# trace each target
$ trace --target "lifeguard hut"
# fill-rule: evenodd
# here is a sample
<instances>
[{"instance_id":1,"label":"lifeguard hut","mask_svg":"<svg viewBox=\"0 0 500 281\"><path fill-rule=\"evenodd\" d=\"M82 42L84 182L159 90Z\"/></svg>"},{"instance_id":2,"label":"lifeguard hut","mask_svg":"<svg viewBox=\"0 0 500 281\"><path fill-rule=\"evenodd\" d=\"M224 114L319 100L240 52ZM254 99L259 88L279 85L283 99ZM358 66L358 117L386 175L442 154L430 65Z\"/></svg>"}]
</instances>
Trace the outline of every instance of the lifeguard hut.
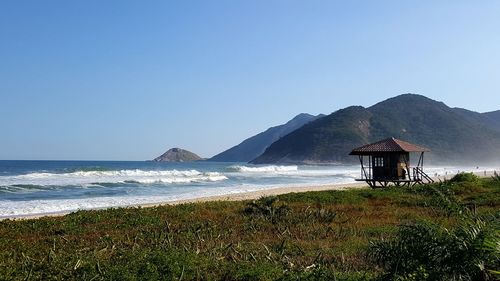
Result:
<instances>
[{"instance_id":1,"label":"lifeguard hut","mask_svg":"<svg viewBox=\"0 0 500 281\"><path fill-rule=\"evenodd\" d=\"M361 178L355 181L364 181L370 186L374 188L378 185L382 187L392 184L399 186L430 183L434 182L428 175L424 173L423 167L424 163L424 152L428 152L431 150L408 142L393 138L389 138L353 149L350 155L355 155L359 156L361 167ZM418 163L415 167L411 167L410 162L410 153L419 155Z\"/></svg>"}]
</instances>

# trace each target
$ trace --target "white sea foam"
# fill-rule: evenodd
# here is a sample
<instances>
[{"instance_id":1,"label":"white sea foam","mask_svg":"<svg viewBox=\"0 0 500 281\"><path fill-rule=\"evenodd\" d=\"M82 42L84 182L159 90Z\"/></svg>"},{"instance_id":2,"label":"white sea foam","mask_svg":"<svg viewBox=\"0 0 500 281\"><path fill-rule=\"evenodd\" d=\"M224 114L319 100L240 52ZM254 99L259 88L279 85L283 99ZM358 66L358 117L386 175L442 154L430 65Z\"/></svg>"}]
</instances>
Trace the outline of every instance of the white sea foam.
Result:
<instances>
[{"instance_id":1,"label":"white sea foam","mask_svg":"<svg viewBox=\"0 0 500 281\"><path fill-rule=\"evenodd\" d=\"M296 171L298 170L298 166L279 166L275 165L263 166L249 166L235 165L227 168L228 171L233 172L239 172L260 173L279 173Z\"/></svg>"},{"instance_id":2,"label":"white sea foam","mask_svg":"<svg viewBox=\"0 0 500 281\"><path fill-rule=\"evenodd\" d=\"M0 186L12 186L25 185L44 186L91 185L97 183L140 183L144 184L163 183L169 184L174 183L207 182L222 181L227 179L227 177L217 172L200 172L196 170L178 170L156 171L154 170L148 171L136 169L136 170L100 171L79 171L68 173L32 173L23 175L9 176L0 176Z\"/></svg>"},{"instance_id":3,"label":"white sea foam","mask_svg":"<svg viewBox=\"0 0 500 281\"><path fill-rule=\"evenodd\" d=\"M236 186L219 187L211 189L202 188L202 187L183 192L177 192L166 195L160 195L120 196L114 196L87 198L63 199L46 199L19 201L0 200L0 219L31 215L45 215L57 213L66 213L80 210L132 206L148 204L155 204L213 196L235 194L284 187L304 186L299 184L291 184L285 185L281 184L269 185L255 185L244 184Z\"/></svg>"},{"instance_id":4,"label":"white sea foam","mask_svg":"<svg viewBox=\"0 0 500 281\"><path fill-rule=\"evenodd\" d=\"M70 212L78 210L93 209L116 207L131 206L145 204L153 204L211 196L247 192L270 188L270 186L256 186L243 185L235 187L229 187L212 189L196 188L192 190L184 192L176 192L169 195L133 196L114 196L87 198L63 199L45 199L21 201L0 200L0 218L12 217L30 215L49 214L53 213Z\"/></svg>"}]
</instances>

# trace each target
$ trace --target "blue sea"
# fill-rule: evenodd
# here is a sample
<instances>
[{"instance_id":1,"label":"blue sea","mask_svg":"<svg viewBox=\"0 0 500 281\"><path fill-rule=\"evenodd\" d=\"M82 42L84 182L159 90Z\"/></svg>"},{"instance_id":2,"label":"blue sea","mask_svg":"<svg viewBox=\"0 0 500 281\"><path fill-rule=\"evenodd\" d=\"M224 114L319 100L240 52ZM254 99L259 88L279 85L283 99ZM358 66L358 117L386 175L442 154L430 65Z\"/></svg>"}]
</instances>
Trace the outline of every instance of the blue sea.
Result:
<instances>
[{"instance_id":1,"label":"blue sea","mask_svg":"<svg viewBox=\"0 0 500 281\"><path fill-rule=\"evenodd\" d=\"M68 212L84 209L90 209L116 207L158 203L212 196L240 193L283 187L353 183L360 175L359 165L309 165L305 166L253 165L242 163L193 162L189 163L88 161L0 161L0 218ZM437 167L431 169L431 175L443 174L454 168Z\"/></svg>"},{"instance_id":2,"label":"blue sea","mask_svg":"<svg viewBox=\"0 0 500 281\"><path fill-rule=\"evenodd\" d=\"M211 196L239 193L288 186L316 185L354 182L354 178L358 176L359 166L298 166L252 165L240 163L193 162L189 163L102 161L0 161L0 218L74 211L81 209L90 209L165 202Z\"/></svg>"}]
</instances>

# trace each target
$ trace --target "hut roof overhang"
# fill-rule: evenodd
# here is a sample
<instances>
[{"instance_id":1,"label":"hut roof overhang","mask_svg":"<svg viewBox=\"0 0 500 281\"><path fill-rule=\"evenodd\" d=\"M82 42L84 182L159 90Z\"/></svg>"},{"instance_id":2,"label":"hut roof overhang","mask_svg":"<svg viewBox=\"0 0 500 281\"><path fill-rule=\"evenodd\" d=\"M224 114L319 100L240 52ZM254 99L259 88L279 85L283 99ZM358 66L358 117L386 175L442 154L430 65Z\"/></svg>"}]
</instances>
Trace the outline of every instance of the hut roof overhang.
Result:
<instances>
[{"instance_id":1,"label":"hut roof overhang","mask_svg":"<svg viewBox=\"0 0 500 281\"><path fill-rule=\"evenodd\" d=\"M381 153L399 153L422 152L426 152L431 151L424 147L419 146L408 142L393 138L389 138L370 144L369 144L353 149L350 155L371 155Z\"/></svg>"}]
</instances>

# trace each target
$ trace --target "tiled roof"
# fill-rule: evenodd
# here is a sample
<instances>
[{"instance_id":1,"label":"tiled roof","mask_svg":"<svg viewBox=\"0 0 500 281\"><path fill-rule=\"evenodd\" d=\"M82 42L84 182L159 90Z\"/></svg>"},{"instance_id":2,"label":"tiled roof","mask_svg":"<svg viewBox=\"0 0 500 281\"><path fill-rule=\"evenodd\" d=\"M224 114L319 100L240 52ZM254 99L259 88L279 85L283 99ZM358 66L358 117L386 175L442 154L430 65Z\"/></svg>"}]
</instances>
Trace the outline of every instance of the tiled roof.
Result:
<instances>
[{"instance_id":1,"label":"tiled roof","mask_svg":"<svg viewBox=\"0 0 500 281\"><path fill-rule=\"evenodd\" d=\"M369 144L353 149L350 155L365 155L374 153L385 152L420 152L431 151L424 147L419 146L412 144L408 142L393 138L389 138L375 143Z\"/></svg>"}]
</instances>

